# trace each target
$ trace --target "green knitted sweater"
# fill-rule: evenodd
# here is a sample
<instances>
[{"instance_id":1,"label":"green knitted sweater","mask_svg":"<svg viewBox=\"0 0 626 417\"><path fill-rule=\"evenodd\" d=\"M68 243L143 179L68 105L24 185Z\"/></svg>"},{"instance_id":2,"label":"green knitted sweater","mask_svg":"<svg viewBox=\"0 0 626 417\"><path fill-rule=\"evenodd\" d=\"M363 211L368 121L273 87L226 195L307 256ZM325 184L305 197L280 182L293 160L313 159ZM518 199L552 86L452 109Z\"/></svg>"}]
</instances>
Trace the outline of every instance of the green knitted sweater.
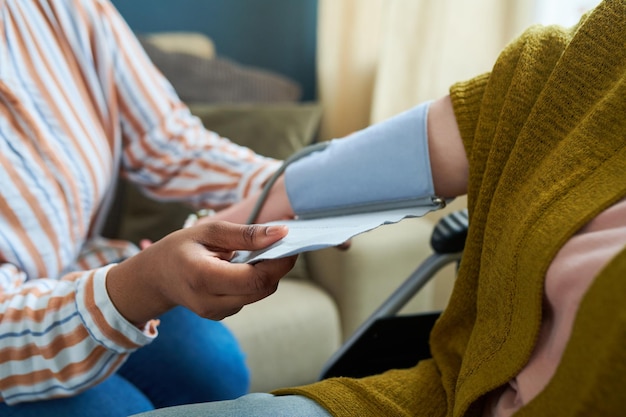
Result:
<instances>
[{"instance_id":1,"label":"green knitted sweater","mask_svg":"<svg viewBox=\"0 0 626 417\"><path fill-rule=\"evenodd\" d=\"M422 361L415 367L360 379L336 378L301 387L279 390L275 394L301 394L314 399L336 416L480 416L485 394L508 382L523 368L533 350L541 324L543 284L546 271L557 251L581 226L626 195L626 0L605 0L574 28L532 27L503 51L491 72L450 88L455 112L470 163L468 198L470 225L465 251L451 301L431 334L432 359ZM519 412L518 416L626 416L626 249L614 258L599 274L581 303L569 343L556 373L544 390Z\"/></svg>"}]
</instances>

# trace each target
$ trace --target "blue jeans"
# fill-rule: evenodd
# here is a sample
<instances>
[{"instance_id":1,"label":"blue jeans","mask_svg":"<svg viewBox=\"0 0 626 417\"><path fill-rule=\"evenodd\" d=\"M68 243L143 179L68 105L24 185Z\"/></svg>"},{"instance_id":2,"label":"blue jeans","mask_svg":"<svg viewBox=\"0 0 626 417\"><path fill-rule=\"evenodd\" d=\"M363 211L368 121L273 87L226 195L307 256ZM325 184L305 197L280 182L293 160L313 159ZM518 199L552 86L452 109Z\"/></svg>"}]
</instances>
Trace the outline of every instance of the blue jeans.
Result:
<instances>
[{"instance_id":1,"label":"blue jeans","mask_svg":"<svg viewBox=\"0 0 626 417\"><path fill-rule=\"evenodd\" d=\"M246 395L234 400L222 401L200 404L195 404L166 408L139 414L133 417L257 417L332 417L327 411L315 402L305 397L296 395L278 396L262 393L255 393Z\"/></svg>"},{"instance_id":2,"label":"blue jeans","mask_svg":"<svg viewBox=\"0 0 626 417\"><path fill-rule=\"evenodd\" d=\"M157 408L192 403L231 399L236 398L248 392L250 379L244 356L235 338L222 323L203 319L180 306L162 316L158 337L150 344L133 353L117 373L102 383L74 397L18 404L12 407L0 402L0 416L29 417L123 417Z\"/></svg>"}]
</instances>

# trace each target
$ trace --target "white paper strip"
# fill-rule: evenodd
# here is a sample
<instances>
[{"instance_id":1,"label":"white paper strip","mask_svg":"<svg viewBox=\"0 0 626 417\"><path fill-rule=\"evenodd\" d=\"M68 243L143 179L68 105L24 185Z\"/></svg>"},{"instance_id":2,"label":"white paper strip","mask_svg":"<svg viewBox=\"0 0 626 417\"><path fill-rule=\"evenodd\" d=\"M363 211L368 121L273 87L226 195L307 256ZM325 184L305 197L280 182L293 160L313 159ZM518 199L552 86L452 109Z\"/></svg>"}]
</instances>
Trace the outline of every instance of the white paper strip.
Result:
<instances>
[{"instance_id":1,"label":"white paper strip","mask_svg":"<svg viewBox=\"0 0 626 417\"><path fill-rule=\"evenodd\" d=\"M283 224L288 226L289 232L285 238L265 249L251 252L245 251L238 252L232 261L238 263L248 263L289 256L303 252L312 251L339 245L360 234L374 229L382 225L396 223L406 218L421 217L431 211L436 210L440 206L431 205L406 209L402 209L325 218L302 220L279 221L267 223L267 225L274 224Z\"/></svg>"}]
</instances>

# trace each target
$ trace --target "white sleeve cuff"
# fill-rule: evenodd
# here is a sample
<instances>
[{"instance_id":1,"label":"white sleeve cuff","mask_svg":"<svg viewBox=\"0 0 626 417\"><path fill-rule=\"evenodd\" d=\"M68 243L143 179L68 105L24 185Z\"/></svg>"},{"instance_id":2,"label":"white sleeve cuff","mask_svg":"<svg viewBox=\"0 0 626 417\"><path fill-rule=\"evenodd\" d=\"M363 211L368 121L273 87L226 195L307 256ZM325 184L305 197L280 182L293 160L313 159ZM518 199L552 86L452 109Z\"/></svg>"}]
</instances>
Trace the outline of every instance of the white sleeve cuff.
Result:
<instances>
[{"instance_id":1,"label":"white sleeve cuff","mask_svg":"<svg viewBox=\"0 0 626 417\"><path fill-rule=\"evenodd\" d=\"M157 336L156 321L149 322L144 329L139 329L123 317L115 307L109 297L106 287L106 276L112 264L89 272L87 276L78 284L76 300L79 313L85 325L93 338L108 349L118 353L126 353L134 350L149 343Z\"/></svg>"}]
</instances>

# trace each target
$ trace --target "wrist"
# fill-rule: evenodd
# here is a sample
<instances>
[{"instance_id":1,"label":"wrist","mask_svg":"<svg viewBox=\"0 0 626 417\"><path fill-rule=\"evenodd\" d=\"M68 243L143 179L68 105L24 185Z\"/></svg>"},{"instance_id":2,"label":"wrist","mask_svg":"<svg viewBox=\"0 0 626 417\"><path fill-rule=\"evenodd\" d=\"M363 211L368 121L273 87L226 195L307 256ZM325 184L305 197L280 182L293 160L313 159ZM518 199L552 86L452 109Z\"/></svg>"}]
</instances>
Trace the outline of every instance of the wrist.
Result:
<instances>
[{"instance_id":1,"label":"wrist","mask_svg":"<svg viewBox=\"0 0 626 417\"><path fill-rule=\"evenodd\" d=\"M113 305L124 318L140 329L144 328L147 322L156 318L173 307L162 294L164 293L158 290L158 280L144 280L137 265L137 258L143 254L140 253L110 268L107 273L105 284L108 295Z\"/></svg>"},{"instance_id":2,"label":"wrist","mask_svg":"<svg viewBox=\"0 0 626 417\"><path fill-rule=\"evenodd\" d=\"M276 181L268 193L266 200L261 209L258 218L258 222L261 223L277 220L293 219L295 214L288 196L285 180L285 176L281 175Z\"/></svg>"}]
</instances>

